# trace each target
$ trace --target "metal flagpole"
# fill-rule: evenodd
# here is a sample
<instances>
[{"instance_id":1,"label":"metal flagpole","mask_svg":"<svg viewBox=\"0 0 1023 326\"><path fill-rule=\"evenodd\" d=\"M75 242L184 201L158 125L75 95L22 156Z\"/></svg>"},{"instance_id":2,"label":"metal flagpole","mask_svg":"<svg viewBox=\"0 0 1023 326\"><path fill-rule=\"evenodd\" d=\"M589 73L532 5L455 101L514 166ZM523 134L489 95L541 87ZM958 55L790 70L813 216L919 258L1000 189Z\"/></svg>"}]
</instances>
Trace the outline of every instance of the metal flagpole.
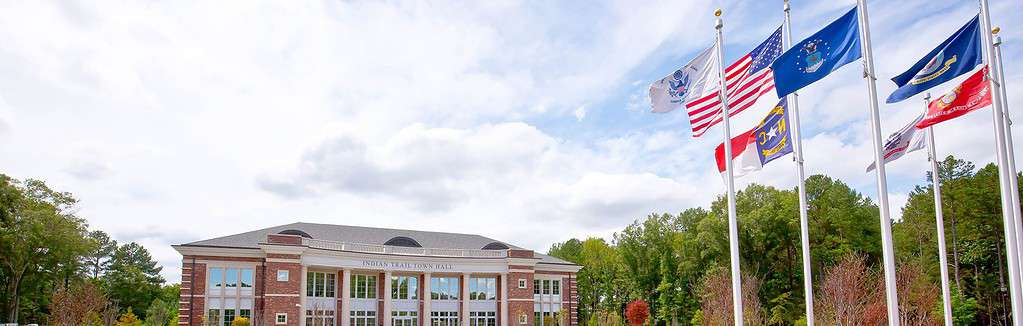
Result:
<instances>
[{"instance_id":1,"label":"metal flagpole","mask_svg":"<svg viewBox=\"0 0 1023 326\"><path fill-rule=\"evenodd\" d=\"M734 322L735 326L743 326L743 312L739 250L735 197L735 191L733 171L732 152L726 84L726 77L723 56L723 37L722 33L723 23L720 17L722 13L720 9L715 11L716 18L715 25L720 85L719 94L722 111L724 131L724 157L727 178L728 214L732 289Z\"/></svg>"},{"instance_id":2,"label":"metal flagpole","mask_svg":"<svg viewBox=\"0 0 1023 326\"><path fill-rule=\"evenodd\" d=\"M949 280L943 213L943 209L941 193L941 181L939 173L938 158L936 151L933 125L927 128L928 154L928 159L931 164L932 177L931 177L934 199L937 236L939 256L941 281L943 302L943 309L945 326L952 326L952 311ZM925 105L925 113L930 102L930 93L927 93L924 99Z\"/></svg>"},{"instance_id":3,"label":"metal flagpole","mask_svg":"<svg viewBox=\"0 0 1023 326\"><path fill-rule=\"evenodd\" d=\"M794 92L787 96L787 102L792 111L791 119L793 120L792 126L794 141L794 159L796 163L799 182L798 190L802 257L806 322L806 326L814 326L814 317L811 256L808 232L807 201L805 187L805 176L801 137L801 127L797 93ZM786 33L783 38L783 47L786 51L791 46L792 38L790 18L790 7L789 0L784 0L784 28Z\"/></svg>"},{"instance_id":4,"label":"metal flagpole","mask_svg":"<svg viewBox=\"0 0 1023 326\"><path fill-rule=\"evenodd\" d=\"M888 326L899 326L899 311L896 284L896 277L894 253L892 234L892 225L890 217L885 165L883 161L881 131L879 118L878 101L876 91L876 80L872 56L868 20L865 0L858 0L857 5L864 70L864 76L867 81L872 129L872 137L875 161L880 215L880 224L882 235L882 247L888 322Z\"/></svg>"},{"instance_id":5,"label":"metal flagpole","mask_svg":"<svg viewBox=\"0 0 1023 326\"><path fill-rule=\"evenodd\" d=\"M1000 99L1002 103L1003 111L1003 118L1005 133L1005 138L1007 166L1010 172L1009 179L1010 198L1012 203L1012 210L1015 224L1017 239L1017 245L1019 252L1023 252L1023 233L1023 220L1021 220L1020 202L1018 181L1014 153L1013 141L1011 127L1011 120L1009 116L1009 109L1007 100L1005 80L1001 51L1001 37L996 34L1001 30L997 27L992 30L994 47L995 62L998 66L995 68L994 76L1000 86ZM1023 261L1020 261L1021 267L1021 273L1023 273ZM1021 275L1021 281L1023 281L1023 275Z\"/></svg>"},{"instance_id":6,"label":"metal flagpole","mask_svg":"<svg viewBox=\"0 0 1023 326\"><path fill-rule=\"evenodd\" d=\"M1001 198L1007 262L1009 272L1010 294L1013 324L1023 326L1023 297L1021 297L1020 278L1020 269L1016 233L1016 225L1013 215L1011 196L1009 174L1005 146L1005 131L1003 118L1000 86L993 77L996 66L995 61L993 43L991 31L988 4L987 0L980 0L980 15L982 27L981 33L984 41L983 51L985 56L985 62L989 64L988 77L992 90L994 100L992 102L993 123L995 128L997 166L999 171L999 182Z\"/></svg>"}]
</instances>

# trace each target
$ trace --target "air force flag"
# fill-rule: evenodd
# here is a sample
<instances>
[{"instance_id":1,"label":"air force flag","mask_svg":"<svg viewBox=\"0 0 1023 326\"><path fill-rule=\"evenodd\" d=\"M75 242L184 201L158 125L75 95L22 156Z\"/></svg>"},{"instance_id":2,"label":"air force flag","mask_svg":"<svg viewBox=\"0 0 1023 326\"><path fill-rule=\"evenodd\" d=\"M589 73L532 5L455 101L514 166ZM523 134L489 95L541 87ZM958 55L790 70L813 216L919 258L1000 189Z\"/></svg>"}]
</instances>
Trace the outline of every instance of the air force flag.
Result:
<instances>
[{"instance_id":1,"label":"air force flag","mask_svg":"<svg viewBox=\"0 0 1023 326\"><path fill-rule=\"evenodd\" d=\"M775 86L779 97L783 97L821 79L840 67L861 57L861 49L858 28L857 10L854 8L841 17L808 38L794 45L775 60L771 67L774 73Z\"/></svg>"},{"instance_id":2,"label":"air force flag","mask_svg":"<svg viewBox=\"0 0 1023 326\"><path fill-rule=\"evenodd\" d=\"M916 63L909 70L891 79L900 87L887 98L886 103L893 103L898 102L973 70L976 66L982 64L979 28L979 15L974 18Z\"/></svg>"}]
</instances>

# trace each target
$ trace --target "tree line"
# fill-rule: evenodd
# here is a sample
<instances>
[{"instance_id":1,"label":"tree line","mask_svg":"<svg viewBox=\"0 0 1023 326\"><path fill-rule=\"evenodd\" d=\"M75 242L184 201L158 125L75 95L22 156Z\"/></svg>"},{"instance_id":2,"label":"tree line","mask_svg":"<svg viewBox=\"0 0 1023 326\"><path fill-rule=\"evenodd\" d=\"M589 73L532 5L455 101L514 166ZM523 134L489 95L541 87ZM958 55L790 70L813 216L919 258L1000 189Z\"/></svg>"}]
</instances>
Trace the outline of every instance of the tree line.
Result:
<instances>
[{"instance_id":1,"label":"tree line","mask_svg":"<svg viewBox=\"0 0 1023 326\"><path fill-rule=\"evenodd\" d=\"M0 320L10 323L53 325L112 325L116 323L127 325L139 324L143 320L151 326L176 325L179 284L167 285L160 274L161 268L144 247L134 242L118 243L102 230L89 230L86 220L76 215L78 201L72 194L51 189L43 181L31 179L19 180L0 173L0 285Z\"/></svg>"},{"instance_id":2,"label":"tree line","mask_svg":"<svg viewBox=\"0 0 1023 326\"><path fill-rule=\"evenodd\" d=\"M694 207L675 214L652 214L625 227L608 241L599 238L573 239L552 245L548 254L583 265L578 277L580 300L580 320L592 325L621 324L626 303L638 299L649 303L652 324L720 325L730 323L731 309L726 199L720 195L708 208ZM816 318L819 324L866 325L884 324L887 317L884 307L883 278L880 274L881 259L879 213L876 204L841 181L822 175L813 175L806 180ZM956 325L1007 325L1008 298L997 168L992 163L978 170L972 163L950 156L939 163L953 298L953 315ZM744 304L747 325L805 325L797 189L783 189L753 184L737 194ZM905 325L939 325L942 317L933 194L929 174L924 174L902 209L902 218L892 223L898 264L900 317Z\"/></svg>"}]
</instances>

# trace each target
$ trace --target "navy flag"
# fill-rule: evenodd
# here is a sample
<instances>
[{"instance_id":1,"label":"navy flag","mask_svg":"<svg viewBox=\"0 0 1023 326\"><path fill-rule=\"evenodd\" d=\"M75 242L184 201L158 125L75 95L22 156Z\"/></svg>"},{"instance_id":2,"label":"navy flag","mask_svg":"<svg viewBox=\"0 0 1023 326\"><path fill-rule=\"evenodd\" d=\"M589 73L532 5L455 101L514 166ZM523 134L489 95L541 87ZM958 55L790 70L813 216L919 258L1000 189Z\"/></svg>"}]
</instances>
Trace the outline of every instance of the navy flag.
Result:
<instances>
[{"instance_id":1,"label":"navy flag","mask_svg":"<svg viewBox=\"0 0 1023 326\"><path fill-rule=\"evenodd\" d=\"M979 14L921 59L905 72L891 79L900 87L887 98L886 103L896 103L973 70L977 66L983 63L979 28Z\"/></svg>"},{"instance_id":2,"label":"navy flag","mask_svg":"<svg viewBox=\"0 0 1023 326\"><path fill-rule=\"evenodd\" d=\"M794 45L774 61L771 67L774 73L775 85L779 97L783 97L821 79L840 67L861 57L861 48L858 27L858 15L855 7L841 17L806 39Z\"/></svg>"}]
</instances>

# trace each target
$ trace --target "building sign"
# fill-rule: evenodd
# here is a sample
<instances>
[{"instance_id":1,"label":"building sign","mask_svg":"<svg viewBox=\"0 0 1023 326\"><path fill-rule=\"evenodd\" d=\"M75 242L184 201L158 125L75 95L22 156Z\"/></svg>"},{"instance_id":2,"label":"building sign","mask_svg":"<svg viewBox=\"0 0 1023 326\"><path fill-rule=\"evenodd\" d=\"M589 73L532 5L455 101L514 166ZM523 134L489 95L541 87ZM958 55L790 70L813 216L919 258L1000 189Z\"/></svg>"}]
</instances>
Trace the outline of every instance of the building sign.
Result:
<instances>
[{"instance_id":1,"label":"building sign","mask_svg":"<svg viewBox=\"0 0 1023 326\"><path fill-rule=\"evenodd\" d=\"M363 260L361 264L365 267L369 267L386 269L401 270L428 271L442 270L447 271L454 270L454 266L450 264L422 263L412 262L381 261L369 260Z\"/></svg>"}]
</instances>

